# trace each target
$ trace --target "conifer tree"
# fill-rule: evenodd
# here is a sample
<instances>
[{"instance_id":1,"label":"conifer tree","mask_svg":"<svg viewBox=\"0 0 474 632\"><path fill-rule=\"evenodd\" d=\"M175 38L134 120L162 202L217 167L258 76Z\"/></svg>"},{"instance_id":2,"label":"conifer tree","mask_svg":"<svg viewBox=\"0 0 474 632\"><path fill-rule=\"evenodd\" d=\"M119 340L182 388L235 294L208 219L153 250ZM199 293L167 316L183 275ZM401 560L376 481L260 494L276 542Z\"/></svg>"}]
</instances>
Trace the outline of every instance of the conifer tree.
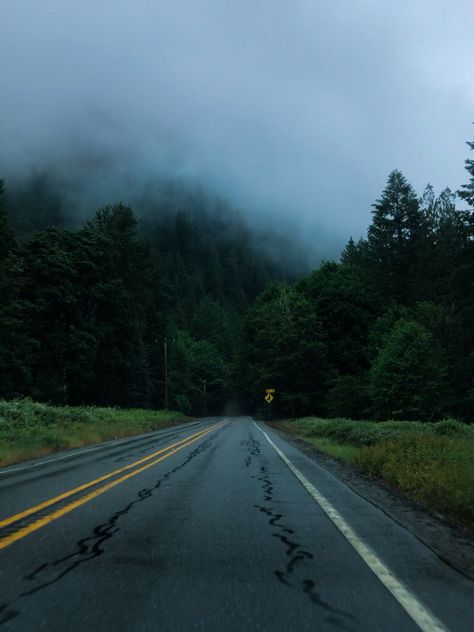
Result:
<instances>
[{"instance_id":1,"label":"conifer tree","mask_svg":"<svg viewBox=\"0 0 474 632\"><path fill-rule=\"evenodd\" d=\"M403 302L410 301L411 297L410 278L417 268L417 251L426 233L426 228L420 208L419 200L414 190L400 171L394 170L389 175L387 184L381 196L373 206L373 220L368 232L368 253L375 280L381 292L386 296Z\"/></svg>"},{"instance_id":2,"label":"conifer tree","mask_svg":"<svg viewBox=\"0 0 474 632\"><path fill-rule=\"evenodd\" d=\"M9 226L7 215L4 203L4 194L5 190L3 180L0 180L0 261L6 258L9 251L14 248L15 242L13 234Z\"/></svg>"},{"instance_id":3,"label":"conifer tree","mask_svg":"<svg viewBox=\"0 0 474 632\"><path fill-rule=\"evenodd\" d=\"M467 184L463 184L461 188L458 192L458 195L463 199L467 201L470 206L474 208L474 159L465 159L465 167L470 175L470 179ZM467 141L467 145L469 146L471 150L474 150L474 142Z\"/></svg>"}]
</instances>

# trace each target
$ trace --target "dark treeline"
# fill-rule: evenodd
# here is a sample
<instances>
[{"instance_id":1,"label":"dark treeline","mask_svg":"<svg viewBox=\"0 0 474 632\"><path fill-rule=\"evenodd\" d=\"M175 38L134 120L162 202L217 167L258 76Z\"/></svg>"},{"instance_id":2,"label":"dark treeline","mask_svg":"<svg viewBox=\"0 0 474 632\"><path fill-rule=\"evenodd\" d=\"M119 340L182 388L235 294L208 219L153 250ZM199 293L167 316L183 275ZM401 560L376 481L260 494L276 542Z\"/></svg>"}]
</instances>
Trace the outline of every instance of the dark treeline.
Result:
<instances>
[{"instance_id":1,"label":"dark treeline","mask_svg":"<svg viewBox=\"0 0 474 632\"><path fill-rule=\"evenodd\" d=\"M126 407L163 407L165 402L165 338L168 346L169 405L188 413L201 414L229 410L262 408L264 388L276 388L274 415L313 414L359 418L434 419L450 414L471 421L474 417L474 211L456 209L457 196L474 208L474 160L465 161L470 180L457 195L447 189L437 196L429 185L420 198L399 171L393 171L382 194L373 206L373 217L366 239L348 242L338 263L327 262L308 276L295 281L295 266L288 272L289 250L276 240L262 248L263 235L249 229L223 202L187 193L173 185L151 193L141 204L140 222L129 205L119 204L103 207L87 222L73 230L64 227L65 204L48 176L38 176L6 193L0 186L0 398L24 396L56 403L115 405ZM285 264L275 265L269 251L285 251Z\"/></svg>"},{"instance_id":2,"label":"dark treeline","mask_svg":"<svg viewBox=\"0 0 474 632\"><path fill-rule=\"evenodd\" d=\"M275 413L284 415L314 414L360 418L432 420L449 415L474 421L474 212L456 210L456 196L448 188L437 197L430 185L419 198L401 172L393 171L381 196L373 205L373 215L366 239L348 242L338 263L327 263L296 284L274 283L261 294L245 318L237 368L243 391L256 407L260 404L264 387L276 387ZM470 180L457 194L474 208L474 160L466 160Z\"/></svg>"},{"instance_id":3,"label":"dark treeline","mask_svg":"<svg viewBox=\"0 0 474 632\"><path fill-rule=\"evenodd\" d=\"M30 396L35 399L57 403L116 405L127 407L163 407L165 402L165 337L168 349L169 406L197 414L220 410L236 396L232 376L232 363L242 316L269 280L279 275L269 257L260 253L253 235L230 209L207 209L204 197L184 195L178 188L168 190L164 208L149 209L140 223L129 205L118 204L100 209L93 218L74 231L62 227L62 202L47 176L35 176L25 185L10 192L7 198L2 184L0 219L0 397Z\"/></svg>"}]
</instances>

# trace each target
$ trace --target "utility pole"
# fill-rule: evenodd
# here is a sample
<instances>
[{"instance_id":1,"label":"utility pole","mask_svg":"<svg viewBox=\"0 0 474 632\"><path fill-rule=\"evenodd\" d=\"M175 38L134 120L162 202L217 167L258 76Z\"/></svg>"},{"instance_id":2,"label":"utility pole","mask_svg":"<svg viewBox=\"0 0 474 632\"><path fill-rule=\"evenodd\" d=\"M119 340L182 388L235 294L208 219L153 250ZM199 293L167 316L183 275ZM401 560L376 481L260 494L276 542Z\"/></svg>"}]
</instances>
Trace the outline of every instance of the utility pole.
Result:
<instances>
[{"instance_id":1,"label":"utility pole","mask_svg":"<svg viewBox=\"0 0 474 632\"><path fill-rule=\"evenodd\" d=\"M203 414L206 415L207 415L207 380L205 379L202 380L203 386L204 405L204 409Z\"/></svg>"},{"instance_id":2,"label":"utility pole","mask_svg":"<svg viewBox=\"0 0 474 632\"><path fill-rule=\"evenodd\" d=\"M164 354L164 392L165 410L168 410L168 348L167 339L165 336L164 341L164 346L163 350Z\"/></svg>"}]
</instances>

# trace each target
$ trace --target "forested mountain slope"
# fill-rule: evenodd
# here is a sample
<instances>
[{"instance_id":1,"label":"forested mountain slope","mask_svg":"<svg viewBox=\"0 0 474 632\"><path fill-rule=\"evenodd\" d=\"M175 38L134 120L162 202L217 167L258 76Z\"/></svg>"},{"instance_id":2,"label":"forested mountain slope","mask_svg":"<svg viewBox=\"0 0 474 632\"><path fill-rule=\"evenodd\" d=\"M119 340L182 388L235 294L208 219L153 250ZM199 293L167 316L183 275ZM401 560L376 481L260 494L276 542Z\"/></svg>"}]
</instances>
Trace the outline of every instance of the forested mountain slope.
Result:
<instances>
[{"instance_id":1,"label":"forested mountain slope","mask_svg":"<svg viewBox=\"0 0 474 632\"><path fill-rule=\"evenodd\" d=\"M165 401L165 338L167 347L169 405L195 414L221 409L229 399L236 399L231 367L242 315L270 279L292 276L278 268L239 215L222 202L206 200L203 196L193 196L176 188L167 191L165 198L149 196L141 202L142 219L138 219L131 207L120 203L100 209L93 218L74 230L65 229L62 202L46 179L33 178L8 196L2 194L0 258L0 281L2 288L0 347L0 397L26 396L54 402L108 404L124 406L164 407ZM7 216L12 220L16 235L8 226Z\"/></svg>"},{"instance_id":2,"label":"forested mountain slope","mask_svg":"<svg viewBox=\"0 0 474 632\"><path fill-rule=\"evenodd\" d=\"M398 169L390 174L385 188L374 204L366 239L349 240L338 262L327 262L302 279L297 246L250 226L225 202L172 186L146 192L138 201L140 221L130 206L120 203L104 207L76 229L64 228L63 203L46 181L34 180L6 197L2 186L0 218L0 397L27 396L56 403L159 407L167 403L190 414L229 410L239 402L254 410L262 406L265 387L277 389L273 415L313 414L386 419L438 419L449 414L471 421L474 417L474 211L457 205L473 206L474 160L465 161L470 180L456 195L446 188L438 197L429 185L420 197Z\"/></svg>"},{"instance_id":3,"label":"forested mountain slope","mask_svg":"<svg viewBox=\"0 0 474 632\"><path fill-rule=\"evenodd\" d=\"M239 352L238 373L242 391L257 407L267 386L278 389L273 414L288 416L315 414L358 418L371 417L382 419L438 419L447 414L474 421L474 211L467 209L459 210L456 204L474 205L474 160L466 160L470 181L456 195L446 188L438 197L429 185L420 198L400 171L392 171L382 194L373 205L372 221L365 239L348 241L339 263L328 262L295 284L275 283L261 294L245 318Z\"/></svg>"}]
</instances>

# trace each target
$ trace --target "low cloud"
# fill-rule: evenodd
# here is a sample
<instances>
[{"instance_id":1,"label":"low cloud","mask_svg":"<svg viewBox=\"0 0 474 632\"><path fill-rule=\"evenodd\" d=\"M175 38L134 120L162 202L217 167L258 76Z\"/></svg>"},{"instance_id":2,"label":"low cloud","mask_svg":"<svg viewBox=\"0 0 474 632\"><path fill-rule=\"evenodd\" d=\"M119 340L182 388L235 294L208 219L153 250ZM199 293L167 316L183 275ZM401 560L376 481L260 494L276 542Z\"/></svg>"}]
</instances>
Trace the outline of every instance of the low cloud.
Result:
<instances>
[{"instance_id":1,"label":"low cloud","mask_svg":"<svg viewBox=\"0 0 474 632\"><path fill-rule=\"evenodd\" d=\"M16 0L3 8L0 29L0 72L2 87L2 115L0 119L0 174L6 178L17 178L35 169L50 170L66 184L78 207L136 197L157 178L197 183L246 210L253 221L292 228L298 237L324 254L338 248L350 235L363 235L370 220L370 205L383 189L388 172L399 167L420 192L428 180L438 189L449 186L456 190L466 178L463 168L474 117L474 86L472 79L474 5L469 1L425 0L380 3L375 0L319 2L312 0L214 0L63 2L56 0Z\"/></svg>"}]
</instances>

